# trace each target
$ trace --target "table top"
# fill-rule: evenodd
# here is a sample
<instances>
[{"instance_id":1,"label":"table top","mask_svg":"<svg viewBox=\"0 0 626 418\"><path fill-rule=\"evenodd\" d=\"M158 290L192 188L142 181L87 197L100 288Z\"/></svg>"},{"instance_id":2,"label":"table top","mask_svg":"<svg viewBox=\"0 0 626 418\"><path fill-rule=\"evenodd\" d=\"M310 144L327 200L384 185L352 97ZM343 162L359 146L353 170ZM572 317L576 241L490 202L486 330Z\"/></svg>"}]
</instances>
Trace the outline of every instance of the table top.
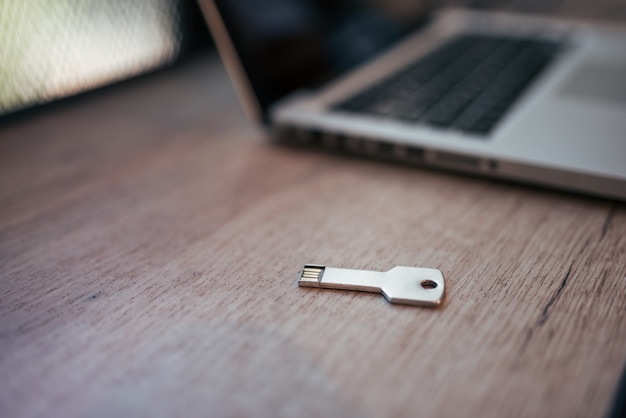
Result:
<instances>
[{"instance_id":1,"label":"table top","mask_svg":"<svg viewBox=\"0 0 626 418\"><path fill-rule=\"evenodd\" d=\"M80 98L0 126L0 382L0 416L142 416L289 417L293 416L422 417L479 416L590 417L607 415L626 357L626 204L504 182L274 145L259 129L247 123L217 56L209 56L170 70ZM436 309L391 305L381 295L297 287L297 275L305 263L383 271L399 265L440 268L446 276L447 296L443 306Z\"/></svg>"}]
</instances>

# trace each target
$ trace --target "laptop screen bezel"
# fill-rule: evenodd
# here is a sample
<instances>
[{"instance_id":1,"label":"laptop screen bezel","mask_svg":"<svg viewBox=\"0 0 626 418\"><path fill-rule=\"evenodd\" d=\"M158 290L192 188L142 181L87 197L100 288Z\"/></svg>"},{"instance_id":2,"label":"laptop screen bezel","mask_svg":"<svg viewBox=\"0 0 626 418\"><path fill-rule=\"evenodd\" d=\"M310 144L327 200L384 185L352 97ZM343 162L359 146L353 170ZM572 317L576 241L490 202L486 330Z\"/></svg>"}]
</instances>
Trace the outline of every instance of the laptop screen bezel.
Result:
<instances>
[{"instance_id":1,"label":"laptop screen bezel","mask_svg":"<svg viewBox=\"0 0 626 418\"><path fill-rule=\"evenodd\" d=\"M267 109L262 105L256 92L252 84L248 73L242 61L235 44L228 29L227 25L224 21L218 5L215 0L199 0L200 7L204 15L218 50L233 84L247 117L253 122L263 124L269 124Z\"/></svg>"}]
</instances>

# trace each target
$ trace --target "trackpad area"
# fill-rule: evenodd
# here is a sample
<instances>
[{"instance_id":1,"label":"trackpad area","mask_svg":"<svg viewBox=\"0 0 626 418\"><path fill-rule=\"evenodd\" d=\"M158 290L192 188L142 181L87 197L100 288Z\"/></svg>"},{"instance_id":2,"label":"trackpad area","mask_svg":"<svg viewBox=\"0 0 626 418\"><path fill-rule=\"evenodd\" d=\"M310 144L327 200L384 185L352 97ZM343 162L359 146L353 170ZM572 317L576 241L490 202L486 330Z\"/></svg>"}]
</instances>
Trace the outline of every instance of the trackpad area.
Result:
<instances>
[{"instance_id":1,"label":"trackpad area","mask_svg":"<svg viewBox=\"0 0 626 418\"><path fill-rule=\"evenodd\" d=\"M606 102L612 102L620 106L626 105L626 65L604 65L588 62L578 66L571 76L566 80L561 91L563 95L568 96L571 98L598 100Z\"/></svg>"}]
</instances>

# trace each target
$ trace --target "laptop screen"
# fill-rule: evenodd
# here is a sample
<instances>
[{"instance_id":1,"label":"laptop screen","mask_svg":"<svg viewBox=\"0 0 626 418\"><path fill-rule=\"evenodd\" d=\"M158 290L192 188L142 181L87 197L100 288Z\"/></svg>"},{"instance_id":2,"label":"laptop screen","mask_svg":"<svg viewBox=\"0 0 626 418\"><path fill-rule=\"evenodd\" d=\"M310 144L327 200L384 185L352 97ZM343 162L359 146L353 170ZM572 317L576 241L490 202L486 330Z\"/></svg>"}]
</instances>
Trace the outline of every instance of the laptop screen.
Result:
<instances>
[{"instance_id":1,"label":"laptop screen","mask_svg":"<svg viewBox=\"0 0 626 418\"><path fill-rule=\"evenodd\" d=\"M293 91L300 89L314 88L380 52L420 23L424 14L419 2L363 0L215 0L216 5L238 54L241 63L266 120L268 106Z\"/></svg>"}]
</instances>

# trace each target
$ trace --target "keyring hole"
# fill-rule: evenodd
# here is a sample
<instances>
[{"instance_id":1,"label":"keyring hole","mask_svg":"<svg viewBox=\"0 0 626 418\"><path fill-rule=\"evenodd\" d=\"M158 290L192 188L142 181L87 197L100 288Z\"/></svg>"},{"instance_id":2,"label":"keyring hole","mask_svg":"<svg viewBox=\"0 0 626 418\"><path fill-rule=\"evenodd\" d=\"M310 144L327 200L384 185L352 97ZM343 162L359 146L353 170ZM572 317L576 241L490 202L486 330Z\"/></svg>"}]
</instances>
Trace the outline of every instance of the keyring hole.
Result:
<instances>
[{"instance_id":1,"label":"keyring hole","mask_svg":"<svg viewBox=\"0 0 626 418\"><path fill-rule=\"evenodd\" d=\"M423 288L427 290L431 290L437 288L438 286L438 285L435 281L431 280L422 280L420 283L420 284Z\"/></svg>"}]
</instances>

